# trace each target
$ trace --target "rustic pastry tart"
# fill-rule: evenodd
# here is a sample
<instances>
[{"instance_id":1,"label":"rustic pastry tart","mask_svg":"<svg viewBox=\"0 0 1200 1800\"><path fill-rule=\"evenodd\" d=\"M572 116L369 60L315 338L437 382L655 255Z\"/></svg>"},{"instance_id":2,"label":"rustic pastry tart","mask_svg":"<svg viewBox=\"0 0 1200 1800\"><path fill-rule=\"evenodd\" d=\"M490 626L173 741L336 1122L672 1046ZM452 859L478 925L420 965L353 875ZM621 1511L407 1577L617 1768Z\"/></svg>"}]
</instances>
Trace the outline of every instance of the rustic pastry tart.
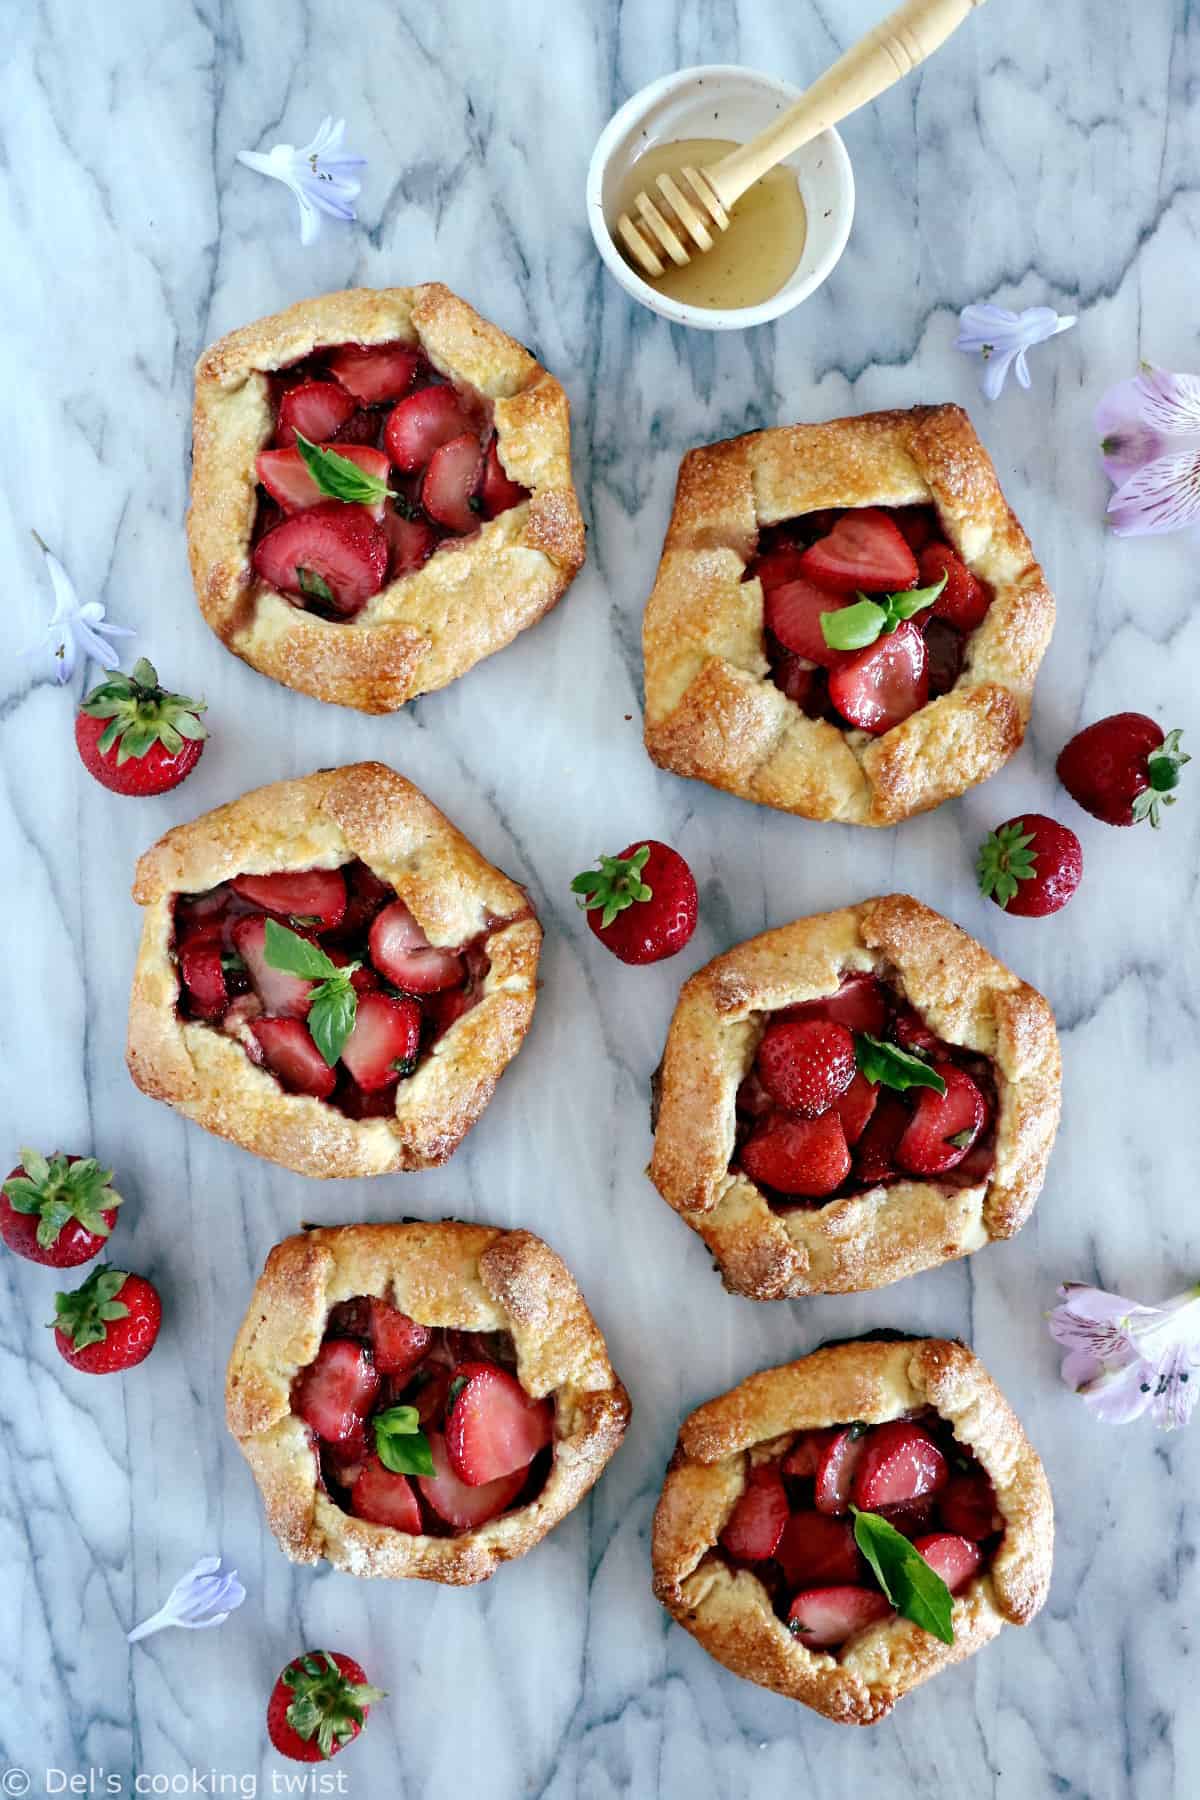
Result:
<instances>
[{"instance_id":1,"label":"rustic pastry tart","mask_svg":"<svg viewBox=\"0 0 1200 1800\"><path fill-rule=\"evenodd\" d=\"M877 1723L909 1690L979 1650L1007 1624L1028 1625L1043 1605L1051 1576L1054 1508L1042 1464L1005 1399L975 1356L960 1343L884 1335L825 1347L792 1364L763 1371L694 1411L683 1423L653 1522L654 1591L673 1617L728 1669L841 1723ZM883 1519L906 1538L944 1581L953 1598L950 1644L894 1611L855 1539L854 1507Z\"/></svg>"},{"instance_id":2,"label":"rustic pastry tart","mask_svg":"<svg viewBox=\"0 0 1200 1800\"><path fill-rule=\"evenodd\" d=\"M233 1348L226 1383L227 1421L258 1482L272 1530L290 1560L310 1563L324 1558L349 1574L465 1585L487 1579L501 1562L524 1555L584 1498L620 1444L630 1415L629 1400L609 1361L604 1341L567 1268L547 1245L529 1232L447 1221L316 1229L285 1240L271 1251Z\"/></svg>"},{"instance_id":3,"label":"rustic pastry tart","mask_svg":"<svg viewBox=\"0 0 1200 1800\"><path fill-rule=\"evenodd\" d=\"M356 1177L431 1166L445 1162L488 1104L500 1075L519 1049L534 1011L541 931L526 892L486 861L416 787L382 763L366 762L263 787L167 833L138 862L133 892L146 915L131 997L127 1056L136 1085L218 1135L298 1172L315 1177Z\"/></svg>"},{"instance_id":4,"label":"rustic pastry tart","mask_svg":"<svg viewBox=\"0 0 1200 1800\"><path fill-rule=\"evenodd\" d=\"M1061 1061L1053 1014L1047 1002L953 923L908 896L894 895L796 921L740 944L691 976L680 992L658 1077L655 1139L649 1173L660 1193L708 1244L728 1290L763 1300L877 1288L1014 1234L1028 1217L1041 1188L1060 1113Z\"/></svg>"},{"instance_id":5,"label":"rustic pastry tart","mask_svg":"<svg viewBox=\"0 0 1200 1800\"><path fill-rule=\"evenodd\" d=\"M644 617L645 741L652 759L666 769L805 817L883 827L935 806L994 774L1020 745L1029 716L1034 680L1052 632L1055 604L1027 539L1002 494L991 462L962 409L946 404L766 430L694 450L684 457L659 570Z\"/></svg>"},{"instance_id":6,"label":"rustic pastry tart","mask_svg":"<svg viewBox=\"0 0 1200 1800\"><path fill-rule=\"evenodd\" d=\"M570 474L569 405L561 386L530 353L439 283L410 288L349 290L308 300L233 332L208 349L197 363L189 542L193 579L203 616L231 650L265 675L316 698L376 714L394 711L419 694L443 687L542 617L561 597L584 561L584 530Z\"/></svg>"}]
</instances>

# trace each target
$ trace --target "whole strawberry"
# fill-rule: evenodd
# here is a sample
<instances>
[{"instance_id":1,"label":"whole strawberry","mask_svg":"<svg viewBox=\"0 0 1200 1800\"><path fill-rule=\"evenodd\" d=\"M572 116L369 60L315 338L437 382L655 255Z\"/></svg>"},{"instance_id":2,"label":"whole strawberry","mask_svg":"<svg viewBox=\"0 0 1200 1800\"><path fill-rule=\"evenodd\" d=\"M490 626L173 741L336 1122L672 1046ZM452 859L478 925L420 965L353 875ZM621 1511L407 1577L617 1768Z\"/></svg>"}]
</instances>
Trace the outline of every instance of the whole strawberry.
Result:
<instances>
[{"instance_id":1,"label":"whole strawberry","mask_svg":"<svg viewBox=\"0 0 1200 1800\"><path fill-rule=\"evenodd\" d=\"M385 1697L382 1691L368 1684L363 1669L356 1661L337 1652L307 1651L290 1662L277 1679L268 1704L267 1721L270 1740L280 1753L296 1761L315 1762L332 1758L358 1736L369 1714L370 1704Z\"/></svg>"},{"instance_id":2,"label":"whole strawberry","mask_svg":"<svg viewBox=\"0 0 1200 1800\"><path fill-rule=\"evenodd\" d=\"M121 1372L142 1362L152 1351L161 1325L161 1301L155 1288L145 1278L100 1264L77 1291L56 1293L55 1341L62 1356L74 1368L93 1375Z\"/></svg>"},{"instance_id":3,"label":"whole strawberry","mask_svg":"<svg viewBox=\"0 0 1200 1800\"><path fill-rule=\"evenodd\" d=\"M982 842L976 862L980 890L1004 910L1017 916L1042 917L1059 911L1072 897L1082 876L1082 849L1076 834L1047 816L1030 813L1002 824Z\"/></svg>"},{"instance_id":4,"label":"whole strawberry","mask_svg":"<svg viewBox=\"0 0 1200 1800\"><path fill-rule=\"evenodd\" d=\"M48 1159L32 1149L21 1150L22 1163L12 1170L0 1191L0 1237L16 1253L40 1265L63 1269L78 1266L98 1255L112 1229L122 1198L111 1188L112 1170L102 1170L95 1159L54 1154Z\"/></svg>"},{"instance_id":5,"label":"whole strawberry","mask_svg":"<svg viewBox=\"0 0 1200 1800\"><path fill-rule=\"evenodd\" d=\"M624 963L641 965L672 957L686 945L695 930L698 914L698 896L695 882L687 863L671 848L655 839L628 846L619 857L600 856L600 869L584 871L571 882L572 891L587 897L579 903L586 909L588 923L594 934Z\"/></svg>"},{"instance_id":6,"label":"whole strawberry","mask_svg":"<svg viewBox=\"0 0 1200 1800\"><path fill-rule=\"evenodd\" d=\"M772 1024L765 1032L757 1053L756 1066L764 1087L781 1106L812 1119L829 1110L852 1083L856 1072L855 1047L852 1035L845 1026L825 1018Z\"/></svg>"},{"instance_id":7,"label":"whole strawberry","mask_svg":"<svg viewBox=\"0 0 1200 1800\"><path fill-rule=\"evenodd\" d=\"M1181 769L1191 758L1180 750L1181 729L1165 734L1155 721L1142 714L1128 712L1108 716L1077 733L1060 752L1056 767L1060 780L1079 805L1101 821L1122 827L1148 819L1153 827L1161 825L1161 807L1173 805Z\"/></svg>"},{"instance_id":8,"label":"whole strawberry","mask_svg":"<svg viewBox=\"0 0 1200 1800\"><path fill-rule=\"evenodd\" d=\"M166 792L181 783L199 760L207 733L198 715L206 710L206 702L162 690L152 663L140 658L130 676L116 669L106 671L106 680L85 696L75 722L75 735L80 757L88 771L111 792L130 796L146 796Z\"/></svg>"}]
</instances>

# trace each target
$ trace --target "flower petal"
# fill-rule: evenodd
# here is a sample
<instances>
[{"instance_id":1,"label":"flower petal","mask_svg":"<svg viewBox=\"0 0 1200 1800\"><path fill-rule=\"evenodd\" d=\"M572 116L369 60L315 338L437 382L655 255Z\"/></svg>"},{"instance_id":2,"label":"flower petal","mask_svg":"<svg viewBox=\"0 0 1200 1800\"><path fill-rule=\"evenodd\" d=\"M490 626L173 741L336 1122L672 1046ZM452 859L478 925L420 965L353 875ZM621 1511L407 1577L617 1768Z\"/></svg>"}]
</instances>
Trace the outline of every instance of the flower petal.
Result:
<instances>
[{"instance_id":1,"label":"flower petal","mask_svg":"<svg viewBox=\"0 0 1200 1800\"><path fill-rule=\"evenodd\" d=\"M1106 472L1115 483L1121 482L1136 469L1160 455L1163 449L1162 437L1148 420L1141 378L1130 378L1108 389L1096 409L1094 420Z\"/></svg>"},{"instance_id":2,"label":"flower petal","mask_svg":"<svg viewBox=\"0 0 1200 1800\"><path fill-rule=\"evenodd\" d=\"M1186 1345L1177 1344L1161 1359L1156 1371L1157 1376L1151 1411L1156 1423L1163 1429L1171 1430L1187 1424L1195 1405L1200 1384L1195 1377L1200 1361Z\"/></svg>"},{"instance_id":3,"label":"flower petal","mask_svg":"<svg viewBox=\"0 0 1200 1800\"><path fill-rule=\"evenodd\" d=\"M1117 1424L1131 1422L1149 1409L1153 1401L1156 1379L1154 1365L1139 1359L1118 1370L1105 1372L1079 1390L1086 1404L1104 1422Z\"/></svg>"},{"instance_id":4,"label":"flower petal","mask_svg":"<svg viewBox=\"0 0 1200 1800\"><path fill-rule=\"evenodd\" d=\"M1198 437L1194 449L1177 451L1162 456L1136 469L1111 496L1107 510L1117 535L1126 536L1163 534L1200 523L1200 441Z\"/></svg>"}]
</instances>

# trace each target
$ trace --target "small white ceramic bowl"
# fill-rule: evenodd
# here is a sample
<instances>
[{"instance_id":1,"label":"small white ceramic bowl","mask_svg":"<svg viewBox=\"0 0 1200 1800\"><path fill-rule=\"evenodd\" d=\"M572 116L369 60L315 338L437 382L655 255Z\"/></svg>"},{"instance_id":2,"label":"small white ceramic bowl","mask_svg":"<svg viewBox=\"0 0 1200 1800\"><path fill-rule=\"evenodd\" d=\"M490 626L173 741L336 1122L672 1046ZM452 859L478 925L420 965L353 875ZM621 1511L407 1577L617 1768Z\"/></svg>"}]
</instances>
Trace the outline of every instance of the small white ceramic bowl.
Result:
<instances>
[{"instance_id":1,"label":"small white ceramic bowl","mask_svg":"<svg viewBox=\"0 0 1200 1800\"><path fill-rule=\"evenodd\" d=\"M726 311L686 305L662 294L633 270L612 239L617 199L632 162L652 144L692 138L749 140L799 97L800 91L784 82L735 65L705 65L683 70L648 85L630 98L609 123L597 143L588 171L586 193L589 222L598 251L613 277L635 299L672 322L712 331L742 329L772 320L795 308L823 283L838 262L848 238L854 211L854 183L850 160L838 132L829 128L787 161L796 172L807 215L807 241L797 268L779 291L761 304Z\"/></svg>"}]
</instances>

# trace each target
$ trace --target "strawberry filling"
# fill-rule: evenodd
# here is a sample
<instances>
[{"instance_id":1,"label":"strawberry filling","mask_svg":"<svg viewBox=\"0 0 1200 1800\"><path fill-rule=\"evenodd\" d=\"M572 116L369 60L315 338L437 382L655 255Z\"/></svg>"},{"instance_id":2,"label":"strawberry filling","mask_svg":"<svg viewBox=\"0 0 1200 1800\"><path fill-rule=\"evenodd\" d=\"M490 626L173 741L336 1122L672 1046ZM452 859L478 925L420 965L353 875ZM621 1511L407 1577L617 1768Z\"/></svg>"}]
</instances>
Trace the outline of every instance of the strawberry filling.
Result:
<instances>
[{"instance_id":1,"label":"strawberry filling","mask_svg":"<svg viewBox=\"0 0 1200 1800\"><path fill-rule=\"evenodd\" d=\"M508 921L498 920L471 942L449 948L432 945L408 908L366 864L356 861L339 868L239 874L206 894L176 896L174 950L179 978L179 1009L184 1019L199 1021L237 1039L253 1062L274 1076L285 1092L328 1101L352 1119L394 1115L401 1085L415 1074L439 1038L478 1004L490 966L489 933ZM356 1013L334 1064L328 1063L311 1030L320 981L273 965L268 956L268 923L272 919L311 945L337 969L358 962L350 977Z\"/></svg>"},{"instance_id":2,"label":"strawberry filling","mask_svg":"<svg viewBox=\"0 0 1200 1800\"><path fill-rule=\"evenodd\" d=\"M901 1180L931 1180L950 1187L978 1184L988 1179L994 1163L997 1088L991 1060L949 1044L930 1029L918 1012L885 981L853 971L834 994L781 1009L769 1016L752 1065L737 1090L735 1148L730 1168L749 1177L775 1209L827 1203ZM855 1046L863 1034L916 1059L945 1084L944 1094L925 1084L898 1088L868 1077L856 1064Z\"/></svg>"},{"instance_id":3,"label":"strawberry filling","mask_svg":"<svg viewBox=\"0 0 1200 1800\"><path fill-rule=\"evenodd\" d=\"M744 1488L723 1528L712 1554L763 1582L777 1616L807 1649L837 1652L858 1633L891 1617L892 1608L855 1540L853 1509L879 1514L910 1540L955 1596L989 1566L1003 1537L1004 1523L988 1473L936 1412L930 1409L878 1425L855 1423L799 1433L782 1449L749 1467Z\"/></svg>"},{"instance_id":4,"label":"strawberry filling","mask_svg":"<svg viewBox=\"0 0 1200 1800\"><path fill-rule=\"evenodd\" d=\"M451 385L416 346L393 344L327 346L270 379L274 427L255 464L260 497L252 538L252 565L259 579L294 605L332 621L352 620L386 585L421 569L436 551L476 533L481 525L529 499L529 491L509 475L502 460L489 400L473 389ZM374 487L359 502L327 490L310 468L297 434L319 450L340 456Z\"/></svg>"},{"instance_id":5,"label":"strawberry filling","mask_svg":"<svg viewBox=\"0 0 1200 1800\"><path fill-rule=\"evenodd\" d=\"M956 685L966 659L971 635L986 619L993 593L945 540L936 510L931 505L894 508L830 509L803 515L764 529L744 578L762 583L765 649L775 684L810 717L880 736ZM933 604L862 650L845 651L826 644L820 617L860 601L936 583L944 576L945 585Z\"/></svg>"},{"instance_id":6,"label":"strawberry filling","mask_svg":"<svg viewBox=\"0 0 1200 1800\"><path fill-rule=\"evenodd\" d=\"M423 1325L380 1296L358 1296L333 1307L317 1357L294 1378L291 1409L310 1431L324 1490L337 1505L364 1521L413 1534L445 1536L475 1529L518 1505L528 1505L540 1494L552 1465L555 1424L554 1399L530 1396L517 1379L514 1348L506 1333L471 1333ZM388 1466L388 1445L407 1440L391 1436L386 1417L399 1407L412 1408L434 1468L399 1470Z\"/></svg>"}]
</instances>

